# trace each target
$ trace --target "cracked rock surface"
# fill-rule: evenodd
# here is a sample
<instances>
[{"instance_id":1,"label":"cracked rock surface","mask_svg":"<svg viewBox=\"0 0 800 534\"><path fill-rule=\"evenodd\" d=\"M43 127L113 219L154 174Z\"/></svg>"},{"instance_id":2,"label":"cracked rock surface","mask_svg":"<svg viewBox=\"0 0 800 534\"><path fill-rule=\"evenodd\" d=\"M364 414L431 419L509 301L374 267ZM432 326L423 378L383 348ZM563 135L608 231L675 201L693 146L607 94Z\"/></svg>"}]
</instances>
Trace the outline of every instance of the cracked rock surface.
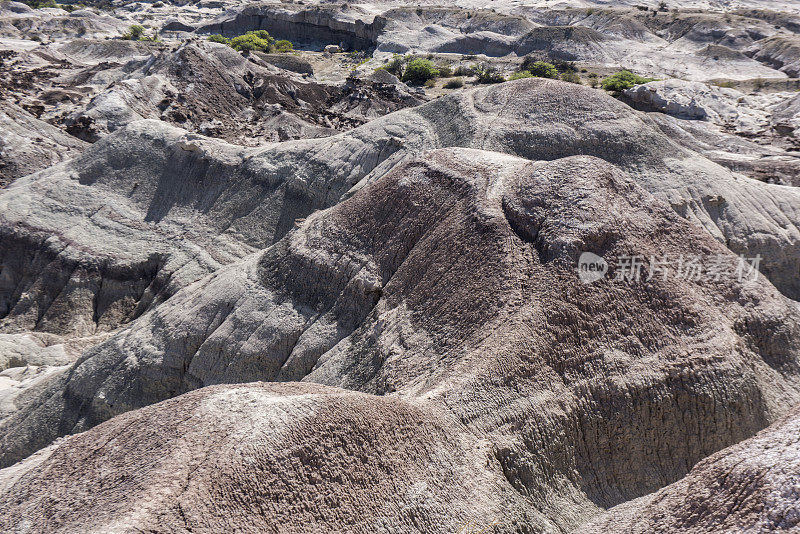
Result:
<instances>
[{"instance_id":1,"label":"cracked rock surface","mask_svg":"<svg viewBox=\"0 0 800 534\"><path fill-rule=\"evenodd\" d=\"M579 532L598 533L616 529L628 532L693 532L752 531L767 532L796 530L800 524L797 502L800 497L797 476L800 460L798 441L800 434L800 414L796 408L783 418L752 438L719 452L698 463L685 478L652 494L614 508L582 528Z\"/></svg>"}]
</instances>

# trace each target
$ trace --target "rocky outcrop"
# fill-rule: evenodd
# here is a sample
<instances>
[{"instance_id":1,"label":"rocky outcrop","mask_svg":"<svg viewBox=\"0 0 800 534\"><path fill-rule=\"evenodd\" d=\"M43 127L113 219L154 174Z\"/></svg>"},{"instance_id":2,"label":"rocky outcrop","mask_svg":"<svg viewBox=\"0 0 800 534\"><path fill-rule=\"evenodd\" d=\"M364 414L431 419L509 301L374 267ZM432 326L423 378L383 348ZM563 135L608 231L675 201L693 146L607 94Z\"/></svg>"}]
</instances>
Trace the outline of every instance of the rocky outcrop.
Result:
<instances>
[{"instance_id":1,"label":"rocky outcrop","mask_svg":"<svg viewBox=\"0 0 800 534\"><path fill-rule=\"evenodd\" d=\"M703 101L705 96L712 100L715 96L715 89L698 82L685 82L678 80L666 80L668 81L651 82L623 91L623 97L630 101L634 107L647 111L656 111L668 114L678 118L699 120L706 119L709 113L702 104L698 103L698 98ZM716 88L719 93L722 89ZM716 113L717 118L720 113Z\"/></svg>"},{"instance_id":2,"label":"rocky outcrop","mask_svg":"<svg viewBox=\"0 0 800 534\"><path fill-rule=\"evenodd\" d=\"M657 197L670 203L679 215L696 222L737 254L762 255L762 272L785 294L797 298L800 285L796 272L800 263L797 192L741 178L674 143L641 114L600 92L570 84L544 80L523 80L451 95L414 109L397 111L340 136L283 143L254 151L189 134L159 122L139 122L96 143L80 158L20 183L0 197L3 237L4 265L2 298L6 328L37 328L61 334L68 332L85 335L104 322L97 310L114 310L105 324L109 328L134 318L190 282L285 236L297 219L333 205L352 191L380 178L398 162L436 147L463 146L503 152L534 160L549 160L580 154L598 156L624 170ZM47 309L72 308L73 315L49 322ZM60 274L53 279L47 275L49 267ZM96 307L95 302L115 303L109 307ZM95 299L108 290L108 298Z\"/></svg>"},{"instance_id":3,"label":"rocky outcrop","mask_svg":"<svg viewBox=\"0 0 800 534\"><path fill-rule=\"evenodd\" d=\"M115 37L123 33L129 24L115 17L96 13L88 9L79 9L69 13L59 8L30 9L20 8L20 2L8 2L0 6L0 36L13 38L28 37L55 39L73 37L83 37L92 38Z\"/></svg>"},{"instance_id":4,"label":"rocky outcrop","mask_svg":"<svg viewBox=\"0 0 800 534\"><path fill-rule=\"evenodd\" d=\"M271 53L253 52L252 55L265 62L285 70L301 74L313 75L313 68L310 62L291 54L283 53Z\"/></svg>"},{"instance_id":5,"label":"rocky outcrop","mask_svg":"<svg viewBox=\"0 0 800 534\"><path fill-rule=\"evenodd\" d=\"M659 112L650 113L650 118L657 123L663 132L682 146L702 154L709 159L734 171L763 182L776 184L797 186L800 182L800 158L796 152L781 148L778 143L785 140L791 142L791 138L776 137L770 132L764 132L758 136L750 138L728 133L713 123L705 121L679 119Z\"/></svg>"},{"instance_id":6,"label":"rocky outcrop","mask_svg":"<svg viewBox=\"0 0 800 534\"><path fill-rule=\"evenodd\" d=\"M193 41L171 50L161 50L136 65L128 64L119 68L120 75L84 106L80 107L66 119L67 129L74 135L93 141L136 120L159 119L191 131L223 139L244 146L259 146L266 143L295 139L325 137L362 124L368 120L405 107L421 104L422 100L411 93L355 80L341 85L323 84L299 74L312 71L309 63L289 54L264 54L256 52L243 56L229 47L216 43ZM353 85L359 85L359 91L353 91Z\"/></svg>"},{"instance_id":7,"label":"rocky outcrop","mask_svg":"<svg viewBox=\"0 0 800 534\"><path fill-rule=\"evenodd\" d=\"M646 83L624 91L621 98L636 109L652 112L651 116L668 136L684 146L701 153L710 159L735 171L766 182L788 185L797 185L800 174L800 159L793 149L796 144L792 126L796 112L792 106L794 93L746 94L738 90L679 80L664 80Z\"/></svg>"},{"instance_id":8,"label":"rocky outcrop","mask_svg":"<svg viewBox=\"0 0 800 534\"><path fill-rule=\"evenodd\" d=\"M800 333L800 314L765 278L743 282L730 277L695 280L605 280L582 285L575 268L576 257L585 249L610 259L626 254L721 257L733 267L738 259L699 227L684 220L608 162L587 155L537 163L490 152L447 148L402 164L335 207L312 214L274 245L193 283L97 347L88 350L68 372L59 373L2 423L2 462L8 466L61 435L86 430L114 416L209 385L232 382L305 380L429 406L433 413L447 413L492 452L487 461L514 491L515 510L498 518L510 532L518 525L542 524L542 530L565 528L604 508L648 493L681 478L700 458L756 433L783 412L786 399L799 399L797 337ZM436 531L436 521L420 519L422 531Z\"/></svg>"},{"instance_id":9,"label":"rocky outcrop","mask_svg":"<svg viewBox=\"0 0 800 534\"><path fill-rule=\"evenodd\" d=\"M78 155L88 144L67 134L61 130L37 118L18 106L7 101L0 112L0 189L20 177L49 167Z\"/></svg>"},{"instance_id":10,"label":"rocky outcrop","mask_svg":"<svg viewBox=\"0 0 800 534\"><path fill-rule=\"evenodd\" d=\"M639 110L661 112L681 119L694 120L706 120L720 127L725 131L748 137L767 136L771 135L771 118L773 110L792 98L793 93L746 94L739 90L696 82L671 79L649 82L623 91L623 99Z\"/></svg>"},{"instance_id":11,"label":"rocky outcrop","mask_svg":"<svg viewBox=\"0 0 800 534\"><path fill-rule=\"evenodd\" d=\"M112 10L35 9L11 2L0 5L0 89L7 125L0 156L14 162L14 182L0 190L0 529L4 532L489 532L689 532L797 529L796 426L800 401L800 202L795 81L789 78L796 16L759 9L720 13L714 5L654 11L650 5L553 9L543 5L415 6L273 2L238 6L231 0L115 2ZM624 68L659 79L615 100L603 90L537 78L458 88L440 81L412 89L380 67L394 51L426 57L442 68L480 63L508 74L522 59L570 60L584 82ZM295 42L294 53L241 52L204 38L210 32L234 36L256 28ZM80 38L126 31L131 23L145 26L146 41Z\"/></svg>"},{"instance_id":12,"label":"rocky outcrop","mask_svg":"<svg viewBox=\"0 0 800 534\"><path fill-rule=\"evenodd\" d=\"M332 531L365 532L455 532L467 525L487 526L500 520L521 499L502 476L502 472L488 445L463 430L451 417L396 398L384 398L310 384L254 384L243 386L214 386L117 418L83 435L75 436L0 474L0 529L10 530L23 523L33 530L57 529L62 532L99 532L140 530L209 532L248 530L272 532L279 523L282 532L302 533ZM49 487L47 500L38 488ZM81 470L69 469L78 462Z\"/></svg>"},{"instance_id":13,"label":"rocky outcrop","mask_svg":"<svg viewBox=\"0 0 800 534\"><path fill-rule=\"evenodd\" d=\"M285 39L321 50L328 44L341 44L351 50L363 50L375 47L377 37L381 32L386 20L355 8L338 9L334 7L318 6L309 7L268 4L252 4L221 15L216 21L199 25L196 31L203 34L214 33L232 37L254 30L266 30L277 39Z\"/></svg>"},{"instance_id":14,"label":"rocky outcrop","mask_svg":"<svg viewBox=\"0 0 800 534\"><path fill-rule=\"evenodd\" d=\"M800 411L796 407L792 412L752 438L717 453L698 463L685 478L652 494L614 508L578 531L588 533L603 533L611 531L630 533L696 533L745 531L768 532L796 530L800 524L798 512L798 491L796 474L800 468Z\"/></svg>"},{"instance_id":15,"label":"rocky outcrop","mask_svg":"<svg viewBox=\"0 0 800 534\"><path fill-rule=\"evenodd\" d=\"M798 144L800 144L800 94L798 94L779 105L774 108L772 118L772 125L775 130L785 135L788 135L796 139Z\"/></svg>"},{"instance_id":16,"label":"rocky outcrop","mask_svg":"<svg viewBox=\"0 0 800 534\"><path fill-rule=\"evenodd\" d=\"M0 372L12 367L41 366L56 366L70 364L77 358L70 357L61 339L51 334L0 334Z\"/></svg>"},{"instance_id":17,"label":"rocky outcrop","mask_svg":"<svg viewBox=\"0 0 800 534\"><path fill-rule=\"evenodd\" d=\"M750 51L753 58L785 73L792 78L800 77L800 36L784 36L772 37L758 42L754 44Z\"/></svg>"},{"instance_id":18,"label":"rocky outcrop","mask_svg":"<svg viewBox=\"0 0 800 534\"><path fill-rule=\"evenodd\" d=\"M281 75L281 71L262 61L260 65L248 60L229 47L214 43L190 43L173 50L167 50L149 58L141 66L105 88L83 108L75 112L66 121L73 134L80 135L92 141L133 121L145 118L165 120L190 130L223 138L241 145L252 145L292 138L325 136L335 132L331 119L338 122L334 114L326 122L322 108L336 90L312 82Z\"/></svg>"},{"instance_id":19,"label":"rocky outcrop","mask_svg":"<svg viewBox=\"0 0 800 534\"><path fill-rule=\"evenodd\" d=\"M794 86L781 61L747 56L791 35L795 17L752 8L747 12L655 11L644 5L556 9L500 3L488 10L462 6L332 5L178 0L174 2L119 2L103 16L67 16L66 9L0 5L0 97L15 106L7 117L17 160L35 164L0 191L0 531L119 532L494 532L498 533L796 529L795 433L800 397L800 199ZM412 89L379 67L394 52L422 54L443 67L484 63L507 73L521 58L574 60L580 76L627 68L661 80L635 89L621 102L602 90L540 78L454 89L439 82ZM240 52L205 39L205 32L237 34L259 28L295 42L296 53ZM138 22L160 41L71 39L107 15L124 28ZM30 139L51 134L53 160ZM747 87L751 94L667 77Z\"/></svg>"}]
</instances>

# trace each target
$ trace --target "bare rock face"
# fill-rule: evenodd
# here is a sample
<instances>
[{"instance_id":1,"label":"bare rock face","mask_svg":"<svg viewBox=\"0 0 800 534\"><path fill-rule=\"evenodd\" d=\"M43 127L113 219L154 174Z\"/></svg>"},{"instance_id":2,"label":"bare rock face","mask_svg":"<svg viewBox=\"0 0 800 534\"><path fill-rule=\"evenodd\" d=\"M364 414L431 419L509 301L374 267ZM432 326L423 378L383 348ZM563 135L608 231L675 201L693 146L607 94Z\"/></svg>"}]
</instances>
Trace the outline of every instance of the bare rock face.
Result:
<instances>
[{"instance_id":1,"label":"bare rock face","mask_svg":"<svg viewBox=\"0 0 800 534\"><path fill-rule=\"evenodd\" d=\"M800 156L795 151L782 148L775 136L768 133L763 137L749 138L734 134L727 133L711 122L705 121L679 119L659 112L653 112L648 115L667 136L682 146L702 154L707 158L733 171L766 183L795 186L800 185Z\"/></svg>"},{"instance_id":2,"label":"bare rock face","mask_svg":"<svg viewBox=\"0 0 800 534\"><path fill-rule=\"evenodd\" d=\"M650 116L672 140L726 167L756 179L784 185L797 185L800 174L800 158L795 150L797 143L793 125L798 122L795 116L799 114L792 103L797 100L795 93L783 92L760 94L746 94L738 90L701 83L670 79L643 84L624 91L622 99L637 109L650 112Z\"/></svg>"},{"instance_id":3,"label":"bare rock face","mask_svg":"<svg viewBox=\"0 0 800 534\"><path fill-rule=\"evenodd\" d=\"M244 146L260 146L266 143L296 139L325 137L361 125L369 120L402 108L419 104L423 101L406 91L362 82L357 90L350 84L321 84L300 74L310 74L311 64L290 54L263 54L255 52L244 57L226 45L194 40L171 49L154 50L153 54L138 61L103 70L93 75L91 80L101 85L97 95L84 105L80 106L65 119L68 131L91 142L136 120L158 119L194 132L222 139ZM360 101L368 102L370 106L362 106Z\"/></svg>"},{"instance_id":4,"label":"bare rock face","mask_svg":"<svg viewBox=\"0 0 800 534\"><path fill-rule=\"evenodd\" d=\"M797 438L800 416L800 128L797 88L798 0L753 0L745 10L713 2L638 0L551 6L549 0L431 5L364 3L102 0L87 8L39 8L0 2L0 474L0 532L297 532L419 533L710 532L800 530ZM409 87L384 69L394 53L417 55L459 73L458 82ZM471 76L485 66L505 75L521 67L523 59L553 61L571 83L541 78L482 85ZM210 32L232 37L257 28L294 43L290 53L241 52L206 38ZM623 68L658 80L615 96L584 86ZM144 26L145 40L120 38L132 23Z\"/></svg>"},{"instance_id":5,"label":"bare rock face","mask_svg":"<svg viewBox=\"0 0 800 534\"><path fill-rule=\"evenodd\" d=\"M797 474L800 469L800 412L796 407L786 416L752 438L721 451L699 462L685 478L657 492L611 509L578 531L588 533L603 533L611 531L634 533L693 533L742 531L765 532L792 531L800 527L799 496Z\"/></svg>"},{"instance_id":6,"label":"bare rock face","mask_svg":"<svg viewBox=\"0 0 800 534\"><path fill-rule=\"evenodd\" d=\"M411 110L400 110L339 136L281 143L258 149L247 149L191 134L157 121L137 122L93 145L77 159L20 181L0 197L0 235L3 275L0 281L0 313L5 331L36 330L80 336L113 329L135 318L191 282L282 238L300 218L328 207L384 175L391 167L428 149L451 146L471 147L516 155L531 160L550 160L580 154L596 156L621 168L655 196L670 203L678 214L699 224L736 253L763 256L762 271L784 294L795 298L800 292L797 270L800 266L800 198L797 191L742 178L673 142L646 117L601 92L550 80L522 80L451 95Z\"/></svg>"},{"instance_id":7,"label":"bare rock face","mask_svg":"<svg viewBox=\"0 0 800 534\"><path fill-rule=\"evenodd\" d=\"M165 50L141 62L133 72L129 72L103 90L83 108L75 112L67 119L68 128L92 141L133 121L144 119L160 119L191 131L212 135L246 146L253 146L272 141L326 136L336 132L331 121L337 120L333 114L326 122L322 110L335 90L282 72L265 62L260 66L227 46L215 43L194 42L182 45L174 50ZM129 71L130 64L122 68Z\"/></svg>"},{"instance_id":8,"label":"bare rock face","mask_svg":"<svg viewBox=\"0 0 800 534\"><path fill-rule=\"evenodd\" d=\"M237 5L223 13L213 21L204 21L196 26L198 33L215 33L233 37L252 30L262 29L267 31L272 35L321 50L328 44L342 44L349 50L364 50L372 47L385 22L381 17L376 17L374 13L364 9L357 5L316 5L253 3L254 4Z\"/></svg>"},{"instance_id":9,"label":"bare rock face","mask_svg":"<svg viewBox=\"0 0 800 534\"><path fill-rule=\"evenodd\" d=\"M0 526L5 532L23 524L33 531L55 529L61 532L129 532L140 530L210 532L250 530L272 533L278 524L283 532L453 532L468 524L490 524L514 505L515 492L504 479L487 443L476 439L444 413L430 413L425 407L395 398L384 398L310 384L252 384L241 386L214 386L117 418L84 434L71 437L12 468L0 471ZM39 489L48 486L46 497Z\"/></svg>"},{"instance_id":10,"label":"bare rock face","mask_svg":"<svg viewBox=\"0 0 800 534\"><path fill-rule=\"evenodd\" d=\"M796 95L777 106L774 110L772 118L773 127L777 130L792 136L800 143L800 95Z\"/></svg>"},{"instance_id":11,"label":"bare rock face","mask_svg":"<svg viewBox=\"0 0 800 534\"><path fill-rule=\"evenodd\" d=\"M490 152L447 148L400 165L334 207L310 215L274 245L195 282L82 357L70 370L55 376L2 424L2 463L9 466L62 435L89 429L115 416L208 385L259 380L315 382L429 405L435 413L447 413L492 448L489 462L515 492L510 511L499 517L505 531L525 531L521 525L542 524L541 530L572 527L601 508L643 495L681 478L700 458L756 433L783 412L785 399L799 399L797 338L800 333L800 312L766 280L639 281L630 283L609 279L582 285L575 270L576 257L585 249L610 258L625 254L722 256L734 264L738 258L698 226L686 221L610 163L588 155L536 162ZM439 531L434 519L420 518L420 531Z\"/></svg>"},{"instance_id":12,"label":"bare rock face","mask_svg":"<svg viewBox=\"0 0 800 534\"><path fill-rule=\"evenodd\" d=\"M784 72L789 76L795 78L800 76L800 36L796 35L784 36L775 36L758 42L754 44L750 52L754 58Z\"/></svg>"},{"instance_id":13,"label":"bare rock face","mask_svg":"<svg viewBox=\"0 0 800 534\"><path fill-rule=\"evenodd\" d=\"M664 113L681 119L698 120L706 120L723 128L729 132L752 137L765 134L771 127L770 122L773 110L793 97L793 93L780 93L749 95L734 89L714 86L702 83L670 79L646 83L624 91L623 97L639 109Z\"/></svg>"},{"instance_id":14,"label":"bare rock face","mask_svg":"<svg viewBox=\"0 0 800 534\"><path fill-rule=\"evenodd\" d=\"M103 14L98 14L88 9L79 9L69 13L64 10L57 8L31 9L17 2L6 2L0 8L0 37L10 37L15 38L36 36L38 39L47 38L51 39L73 37L102 38L120 35L128 27L128 23L115 17Z\"/></svg>"},{"instance_id":15,"label":"bare rock face","mask_svg":"<svg viewBox=\"0 0 800 534\"><path fill-rule=\"evenodd\" d=\"M15 104L7 102L0 111L0 189L20 177L52 166L78 155L88 144L65 133L61 130L35 117Z\"/></svg>"}]
</instances>

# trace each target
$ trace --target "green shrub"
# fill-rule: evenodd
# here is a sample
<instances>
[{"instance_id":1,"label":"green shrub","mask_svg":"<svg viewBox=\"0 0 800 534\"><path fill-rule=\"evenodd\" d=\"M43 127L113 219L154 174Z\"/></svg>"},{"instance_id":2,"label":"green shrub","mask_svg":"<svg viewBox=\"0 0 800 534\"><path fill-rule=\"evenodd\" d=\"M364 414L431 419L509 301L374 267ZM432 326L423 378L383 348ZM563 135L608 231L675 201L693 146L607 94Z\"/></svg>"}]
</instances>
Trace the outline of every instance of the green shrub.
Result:
<instances>
[{"instance_id":1,"label":"green shrub","mask_svg":"<svg viewBox=\"0 0 800 534\"><path fill-rule=\"evenodd\" d=\"M424 86L427 88L433 88L436 86L436 82L434 78L431 78L424 83Z\"/></svg>"},{"instance_id":2,"label":"green shrub","mask_svg":"<svg viewBox=\"0 0 800 534\"><path fill-rule=\"evenodd\" d=\"M27 4L31 7L35 9L46 8L55 8L59 7L55 0L32 0Z\"/></svg>"},{"instance_id":3,"label":"green shrub","mask_svg":"<svg viewBox=\"0 0 800 534\"><path fill-rule=\"evenodd\" d=\"M554 65L550 63L542 61L536 61L527 69L533 77L552 78L558 78L558 71Z\"/></svg>"},{"instance_id":4,"label":"green shrub","mask_svg":"<svg viewBox=\"0 0 800 534\"><path fill-rule=\"evenodd\" d=\"M290 41L286 40L279 40L275 42L275 47L276 51L281 52L289 52L293 50L293 45Z\"/></svg>"},{"instance_id":5,"label":"green shrub","mask_svg":"<svg viewBox=\"0 0 800 534\"><path fill-rule=\"evenodd\" d=\"M464 85L463 79L459 77L460 78L454 78L449 80L445 83L444 88L449 89L455 89L463 87Z\"/></svg>"},{"instance_id":6,"label":"green shrub","mask_svg":"<svg viewBox=\"0 0 800 534\"><path fill-rule=\"evenodd\" d=\"M145 28L140 25L131 25L126 33L122 35L122 39L135 41L142 40L144 33Z\"/></svg>"},{"instance_id":7,"label":"green shrub","mask_svg":"<svg viewBox=\"0 0 800 534\"><path fill-rule=\"evenodd\" d=\"M560 61L546 62L539 56L532 54L525 56L522 60L522 62L517 70L521 71L525 70L540 78L545 78L548 76L539 76L533 72L542 68L542 65L550 65L556 69L556 71L575 70L575 64L570 61Z\"/></svg>"},{"instance_id":8,"label":"green shrub","mask_svg":"<svg viewBox=\"0 0 800 534\"><path fill-rule=\"evenodd\" d=\"M561 74L560 79L567 82L578 84L582 84L580 77L577 73L573 72L565 72Z\"/></svg>"},{"instance_id":9,"label":"green shrub","mask_svg":"<svg viewBox=\"0 0 800 534\"><path fill-rule=\"evenodd\" d=\"M477 77L477 83L483 84L500 83L506 81L504 76L493 66L484 64L479 65L472 67Z\"/></svg>"},{"instance_id":10,"label":"green shrub","mask_svg":"<svg viewBox=\"0 0 800 534\"><path fill-rule=\"evenodd\" d=\"M272 50L273 38L264 30L259 30L257 31L252 31L242 35L230 39L229 46L238 51L255 51L268 52Z\"/></svg>"},{"instance_id":11,"label":"green shrub","mask_svg":"<svg viewBox=\"0 0 800 534\"><path fill-rule=\"evenodd\" d=\"M438 71L432 62L426 59L415 58L408 62L402 76L401 80L404 82L408 82L414 84L423 84L428 80L438 76Z\"/></svg>"},{"instance_id":12,"label":"green shrub","mask_svg":"<svg viewBox=\"0 0 800 534\"><path fill-rule=\"evenodd\" d=\"M381 68L394 75L399 78L402 78L405 65L408 60L406 57L399 55L394 55L391 60L388 61L387 64L382 67Z\"/></svg>"},{"instance_id":13,"label":"green shrub","mask_svg":"<svg viewBox=\"0 0 800 534\"><path fill-rule=\"evenodd\" d=\"M254 35L259 38L266 40L270 42L270 44L274 43L274 38L272 38L268 31L264 30L252 30L254 31L249 31L244 34L247 35Z\"/></svg>"},{"instance_id":14,"label":"green shrub","mask_svg":"<svg viewBox=\"0 0 800 534\"><path fill-rule=\"evenodd\" d=\"M588 74L589 84L592 88L596 88L600 85L599 78L598 74L593 72L592 72Z\"/></svg>"},{"instance_id":15,"label":"green shrub","mask_svg":"<svg viewBox=\"0 0 800 534\"><path fill-rule=\"evenodd\" d=\"M619 92L637 85L653 81L653 78L645 78L637 75L628 70L622 70L604 79L602 85L605 90L610 91Z\"/></svg>"},{"instance_id":16,"label":"green shrub","mask_svg":"<svg viewBox=\"0 0 800 534\"><path fill-rule=\"evenodd\" d=\"M207 41L214 42L224 44L229 44L229 39L219 34L212 34L207 37Z\"/></svg>"},{"instance_id":17,"label":"green shrub","mask_svg":"<svg viewBox=\"0 0 800 534\"><path fill-rule=\"evenodd\" d=\"M521 71L519 71L512 74L509 78L509 80L515 80L528 78L532 78L533 76L529 71L525 70Z\"/></svg>"}]
</instances>

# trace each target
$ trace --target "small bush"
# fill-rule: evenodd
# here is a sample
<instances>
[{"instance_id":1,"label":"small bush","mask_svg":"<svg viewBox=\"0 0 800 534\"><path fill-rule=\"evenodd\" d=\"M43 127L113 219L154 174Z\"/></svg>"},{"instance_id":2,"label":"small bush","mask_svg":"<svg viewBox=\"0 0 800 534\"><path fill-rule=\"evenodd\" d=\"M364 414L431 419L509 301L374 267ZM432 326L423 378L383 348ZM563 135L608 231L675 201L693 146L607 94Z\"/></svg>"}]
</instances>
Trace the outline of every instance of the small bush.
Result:
<instances>
[{"instance_id":1,"label":"small bush","mask_svg":"<svg viewBox=\"0 0 800 534\"><path fill-rule=\"evenodd\" d=\"M140 25L131 25L126 33L122 35L122 39L127 40L131 40L135 41L142 40L144 33L145 28Z\"/></svg>"},{"instance_id":2,"label":"small bush","mask_svg":"<svg viewBox=\"0 0 800 534\"><path fill-rule=\"evenodd\" d=\"M552 63L556 68L560 72L577 72L578 70L574 62L568 61L557 60L553 60Z\"/></svg>"},{"instance_id":3,"label":"small bush","mask_svg":"<svg viewBox=\"0 0 800 534\"><path fill-rule=\"evenodd\" d=\"M424 84L425 87L428 88L434 88L436 85L435 79L432 78L432 79L427 80Z\"/></svg>"},{"instance_id":4,"label":"small bush","mask_svg":"<svg viewBox=\"0 0 800 534\"><path fill-rule=\"evenodd\" d=\"M445 83L444 88L449 89L455 89L463 87L464 85L463 79L459 77L460 78L454 78L449 80Z\"/></svg>"},{"instance_id":5,"label":"small bush","mask_svg":"<svg viewBox=\"0 0 800 534\"><path fill-rule=\"evenodd\" d=\"M448 78L452 76L453 76L453 70L451 66L447 65L441 65L436 67L439 73L439 77L444 78Z\"/></svg>"},{"instance_id":6,"label":"small bush","mask_svg":"<svg viewBox=\"0 0 800 534\"><path fill-rule=\"evenodd\" d=\"M382 67L381 68L394 75L399 78L402 78L404 69L407 59L403 56L398 55L394 55L391 60L388 61L387 64Z\"/></svg>"},{"instance_id":7,"label":"small bush","mask_svg":"<svg viewBox=\"0 0 800 534\"><path fill-rule=\"evenodd\" d=\"M229 39L219 34L213 34L207 37L207 41L214 42L224 44L229 44Z\"/></svg>"},{"instance_id":8,"label":"small bush","mask_svg":"<svg viewBox=\"0 0 800 534\"><path fill-rule=\"evenodd\" d=\"M255 51L268 52L272 50L272 44L275 40L264 30L256 30L230 39L229 46L238 51Z\"/></svg>"},{"instance_id":9,"label":"small bush","mask_svg":"<svg viewBox=\"0 0 800 534\"><path fill-rule=\"evenodd\" d=\"M537 55L531 54L524 57L522 62L519 66L517 70L520 71L531 71L532 66L536 63L544 61L542 57Z\"/></svg>"},{"instance_id":10,"label":"small bush","mask_svg":"<svg viewBox=\"0 0 800 534\"><path fill-rule=\"evenodd\" d=\"M593 72L592 72L588 74L589 84L592 88L596 88L600 85L599 78L598 74Z\"/></svg>"},{"instance_id":11,"label":"small bush","mask_svg":"<svg viewBox=\"0 0 800 534\"><path fill-rule=\"evenodd\" d=\"M604 79L602 83L603 88L608 91L620 92L624 90L640 84L646 83L654 80L651 78L645 78L637 75L628 70L622 70Z\"/></svg>"},{"instance_id":12,"label":"small bush","mask_svg":"<svg viewBox=\"0 0 800 534\"><path fill-rule=\"evenodd\" d=\"M530 78L534 77L529 71L525 70L521 71L519 71L512 74L509 78L509 80L516 80L521 79Z\"/></svg>"},{"instance_id":13,"label":"small bush","mask_svg":"<svg viewBox=\"0 0 800 534\"><path fill-rule=\"evenodd\" d=\"M453 72L453 76L474 76L475 72L473 68L468 66L459 65Z\"/></svg>"},{"instance_id":14,"label":"small bush","mask_svg":"<svg viewBox=\"0 0 800 534\"><path fill-rule=\"evenodd\" d=\"M48 8L55 8L59 7L55 0L33 0L27 4L31 7L35 9Z\"/></svg>"},{"instance_id":15,"label":"small bush","mask_svg":"<svg viewBox=\"0 0 800 534\"><path fill-rule=\"evenodd\" d=\"M506 81L504 76L493 66L484 64L480 64L473 68L477 77L477 83L483 84L500 83Z\"/></svg>"},{"instance_id":16,"label":"small bush","mask_svg":"<svg viewBox=\"0 0 800 534\"><path fill-rule=\"evenodd\" d=\"M558 78L558 70L553 64L542 61L536 61L527 69L533 77L552 78Z\"/></svg>"},{"instance_id":17,"label":"small bush","mask_svg":"<svg viewBox=\"0 0 800 534\"><path fill-rule=\"evenodd\" d=\"M277 40L274 45L277 52L289 52L293 50L293 45L290 41L286 40Z\"/></svg>"},{"instance_id":18,"label":"small bush","mask_svg":"<svg viewBox=\"0 0 800 534\"><path fill-rule=\"evenodd\" d=\"M565 72L561 74L560 79L567 82L578 84L582 84L580 77L577 73L573 72Z\"/></svg>"},{"instance_id":19,"label":"small bush","mask_svg":"<svg viewBox=\"0 0 800 534\"><path fill-rule=\"evenodd\" d=\"M403 73L401 80L404 82L408 82L414 84L423 84L428 80L438 76L438 71L432 62L426 59L415 58L409 61Z\"/></svg>"},{"instance_id":20,"label":"small bush","mask_svg":"<svg viewBox=\"0 0 800 534\"><path fill-rule=\"evenodd\" d=\"M254 31L249 31L244 34L247 35L254 35L259 38L269 41L271 44L274 43L274 38L272 38L268 31L264 30L252 30Z\"/></svg>"}]
</instances>

